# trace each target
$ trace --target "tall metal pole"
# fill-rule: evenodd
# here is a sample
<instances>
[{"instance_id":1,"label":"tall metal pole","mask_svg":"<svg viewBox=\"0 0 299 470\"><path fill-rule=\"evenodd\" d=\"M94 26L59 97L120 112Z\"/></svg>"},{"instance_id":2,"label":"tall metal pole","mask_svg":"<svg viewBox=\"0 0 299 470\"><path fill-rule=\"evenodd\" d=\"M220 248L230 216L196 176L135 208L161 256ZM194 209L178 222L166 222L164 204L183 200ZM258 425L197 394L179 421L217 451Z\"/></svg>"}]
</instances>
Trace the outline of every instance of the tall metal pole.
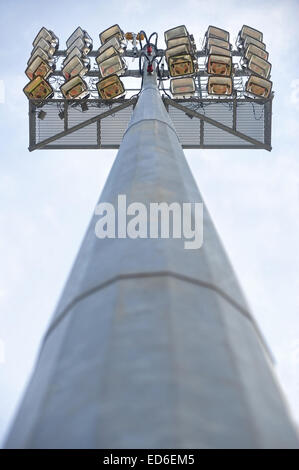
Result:
<instances>
[{"instance_id":1,"label":"tall metal pole","mask_svg":"<svg viewBox=\"0 0 299 470\"><path fill-rule=\"evenodd\" d=\"M269 355L247 305L206 208L204 208L204 243L199 250L186 250L182 239L140 239L121 238L100 240L95 235L95 227L98 217L93 217L50 326L45 336L34 372L8 438L7 447L44 448L247 448L298 447L297 438L273 372ZM165 109L157 87L156 77L145 73L142 91L100 200L117 206L118 194L126 195L128 203L141 202L148 206L152 202L202 202L201 196L188 166L173 125Z\"/></svg>"}]
</instances>

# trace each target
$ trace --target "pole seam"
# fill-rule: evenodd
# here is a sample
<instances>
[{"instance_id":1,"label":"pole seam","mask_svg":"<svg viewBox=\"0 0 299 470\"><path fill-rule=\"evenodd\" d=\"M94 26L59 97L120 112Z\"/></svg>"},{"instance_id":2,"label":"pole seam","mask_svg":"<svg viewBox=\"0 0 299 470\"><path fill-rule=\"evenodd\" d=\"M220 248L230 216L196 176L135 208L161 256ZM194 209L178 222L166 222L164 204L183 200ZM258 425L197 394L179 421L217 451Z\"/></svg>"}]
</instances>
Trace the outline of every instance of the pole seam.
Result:
<instances>
[{"instance_id":1,"label":"pole seam","mask_svg":"<svg viewBox=\"0 0 299 470\"><path fill-rule=\"evenodd\" d=\"M159 271L157 272L144 272L125 274L120 274L112 278L105 281L98 285L91 288L74 298L62 311L50 326L45 334L42 344L44 344L50 335L56 327L66 315L77 303L98 291L103 289L114 283L122 280L143 278L164 277L170 277L202 287L207 288L216 292L251 322L257 333L263 345L269 356L272 363L274 362L273 356L266 343L260 331L251 314L224 291L220 288L211 283L173 272L169 271Z\"/></svg>"}]
</instances>

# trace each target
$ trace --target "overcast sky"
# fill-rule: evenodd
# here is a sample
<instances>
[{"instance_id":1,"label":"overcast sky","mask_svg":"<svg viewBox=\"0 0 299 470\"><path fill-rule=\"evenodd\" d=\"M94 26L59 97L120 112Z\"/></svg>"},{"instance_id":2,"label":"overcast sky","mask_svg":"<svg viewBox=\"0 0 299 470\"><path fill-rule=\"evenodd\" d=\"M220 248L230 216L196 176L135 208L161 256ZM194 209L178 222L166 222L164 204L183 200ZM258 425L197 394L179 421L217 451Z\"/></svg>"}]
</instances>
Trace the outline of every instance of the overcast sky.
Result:
<instances>
[{"instance_id":1,"label":"overcast sky","mask_svg":"<svg viewBox=\"0 0 299 470\"><path fill-rule=\"evenodd\" d=\"M0 23L1 46L0 99L1 138L0 175L0 444L3 439L23 392L34 364L40 343L75 257L101 190L114 160L117 151L94 150L86 151L42 151L28 152L28 102L22 90L27 81L24 70L32 48L32 41L42 25L53 30L63 46L67 38L79 24L93 37L95 48L99 47L98 33L116 22L126 31L158 31L160 35L159 45L163 48L162 31L184 23L199 45L209 24L229 30L233 41L244 22L264 32L264 41L270 54L275 94L273 106L273 149L271 153L264 150L194 150L185 152L193 173L231 260L255 317L276 359L276 370L294 417L299 423L299 255L298 251L299 229L299 168L297 144L299 133L298 113L299 109L298 27L299 1L253 0L249 2L198 0L141 2L137 0L113 1L50 1L40 5L34 0L1 0Z\"/></svg>"}]
</instances>

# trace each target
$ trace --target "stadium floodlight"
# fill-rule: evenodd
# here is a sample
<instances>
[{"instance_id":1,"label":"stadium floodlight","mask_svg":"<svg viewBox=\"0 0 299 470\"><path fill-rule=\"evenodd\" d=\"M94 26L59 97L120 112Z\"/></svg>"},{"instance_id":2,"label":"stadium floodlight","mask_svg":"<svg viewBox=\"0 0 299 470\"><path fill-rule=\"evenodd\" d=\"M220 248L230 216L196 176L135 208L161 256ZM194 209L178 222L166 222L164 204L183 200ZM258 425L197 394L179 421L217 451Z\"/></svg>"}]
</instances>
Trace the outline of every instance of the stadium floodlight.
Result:
<instances>
[{"instance_id":1,"label":"stadium floodlight","mask_svg":"<svg viewBox=\"0 0 299 470\"><path fill-rule=\"evenodd\" d=\"M263 42L256 40L256 39L249 36L246 36L243 44L243 48L245 49L251 44L253 44L261 49L266 50L266 46Z\"/></svg>"},{"instance_id":2,"label":"stadium floodlight","mask_svg":"<svg viewBox=\"0 0 299 470\"><path fill-rule=\"evenodd\" d=\"M231 49L231 46L229 42L220 39L214 38L207 38L206 47L207 51L208 49L208 52L211 46L215 46L223 48L229 50Z\"/></svg>"},{"instance_id":3,"label":"stadium floodlight","mask_svg":"<svg viewBox=\"0 0 299 470\"><path fill-rule=\"evenodd\" d=\"M189 37L188 30L187 32L186 26L182 25L168 30L164 32L164 33L165 42L167 46L168 48L168 41L172 39L184 37Z\"/></svg>"},{"instance_id":4,"label":"stadium floodlight","mask_svg":"<svg viewBox=\"0 0 299 470\"><path fill-rule=\"evenodd\" d=\"M103 31L99 34L99 37L102 45L103 44L105 43L113 37L116 37L120 42L124 40L124 33L121 29L118 24L116 24L112 26Z\"/></svg>"},{"instance_id":5,"label":"stadium floodlight","mask_svg":"<svg viewBox=\"0 0 299 470\"><path fill-rule=\"evenodd\" d=\"M42 39L42 38L51 44L56 47L58 47L59 41L57 37L52 31L48 30L44 27L43 26L35 38L32 44L33 44L33 47L36 47L40 39Z\"/></svg>"},{"instance_id":6,"label":"stadium floodlight","mask_svg":"<svg viewBox=\"0 0 299 470\"><path fill-rule=\"evenodd\" d=\"M51 56L50 58L49 55L39 47L32 53L32 54L29 59L27 63L27 65L30 65L36 57L40 57L45 61L53 60Z\"/></svg>"},{"instance_id":7,"label":"stadium floodlight","mask_svg":"<svg viewBox=\"0 0 299 470\"><path fill-rule=\"evenodd\" d=\"M98 65L107 59L116 55L120 55L116 49L112 46L106 49L96 57L96 61L98 64Z\"/></svg>"},{"instance_id":8,"label":"stadium floodlight","mask_svg":"<svg viewBox=\"0 0 299 470\"><path fill-rule=\"evenodd\" d=\"M253 44L249 44L249 45L247 48L244 53L244 57L248 60L250 60L251 56L254 55L259 57L265 60L268 60L269 55L268 52L258 47Z\"/></svg>"},{"instance_id":9,"label":"stadium floodlight","mask_svg":"<svg viewBox=\"0 0 299 470\"><path fill-rule=\"evenodd\" d=\"M62 93L65 98L70 100L75 99L81 99L88 96L89 94L88 88L86 83L81 77L77 75L66 82L60 87L60 89Z\"/></svg>"},{"instance_id":10,"label":"stadium floodlight","mask_svg":"<svg viewBox=\"0 0 299 470\"><path fill-rule=\"evenodd\" d=\"M54 95L54 91L50 84L43 78L39 76L37 76L25 86L23 90L27 97L31 100L38 100L42 101L46 99L50 98Z\"/></svg>"},{"instance_id":11,"label":"stadium floodlight","mask_svg":"<svg viewBox=\"0 0 299 470\"><path fill-rule=\"evenodd\" d=\"M67 49L70 50L73 48L73 44L79 39L81 39L89 50L89 52L92 48L93 42L91 38L85 30L84 30L80 27L78 27L66 41Z\"/></svg>"},{"instance_id":12,"label":"stadium floodlight","mask_svg":"<svg viewBox=\"0 0 299 470\"><path fill-rule=\"evenodd\" d=\"M173 56L169 58L168 64L169 72L171 77L177 77L186 75L190 75L194 74L195 71L194 64L193 60L190 54L184 54L186 55Z\"/></svg>"},{"instance_id":13,"label":"stadium floodlight","mask_svg":"<svg viewBox=\"0 0 299 470\"><path fill-rule=\"evenodd\" d=\"M90 63L89 59L85 58L81 58L76 55L75 55L65 64L62 70L64 77L68 80L76 75L83 76L87 73L90 67Z\"/></svg>"},{"instance_id":14,"label":"stadium floodlight","mask_svg":"<svg viewBox=\"0 0 299 470\"><path fill-rule=\"evenodd\" d=\"M32 53L33 55L37 48L40 48L50 56L50 57L53 56L53 55L57 48L57 44L55 45L52 44L47 41L43 38L40 38L33 50Z\"/></svg>"},{"instance_id":15,"label":"stadium floodlight","mask_svg":"<svg viewBox=\"0 0 299 470\"><path fill-rule=\"evenodd\" d=\"M246 37L248 36L253 38L261 42L263 41L263 33L257 30L246 25L243 25L243 26L239 34L240 39L245 40Z\"/></svg>"},{"instance_id":16,"label":"stadium floodlight","mask_svg":"<svg viewBox=\"0 0 299 470\"><path fill-rule=\"evenodd\" d=\"M54 65L43 59L39 56L38 56L34 58L34 59L27 68L25 72L25 73L30 80L31 80L37 76L40 76L46 79L53 71L54 69Z\"/></svg>"},{"instance_id":17,"label":"stadium floodlight","mask_svg":"<svg viewBox=\"0 0 299 470\"><path fill-rule=\"evenodd\" d=\"M167 49L166 48L165 55L167 61L168 61L170 57L186 54L191 54L190 46L186 45L187 44L183 44Z\"/></svg>"},{"instance_id":18,"label":"stadium floodlight","mask_svg":"<svg viewBox=\"0 0 299 470\"><path fill-rule=\"evenodd\" d=\"M269 80L264 79L255 75L251 75L249 79L246 84L245 88L246 92L255 96L256 96L264 98L268 98L271 92L272 88L272 82Z\"/></svg>"},{"instance_id":19,"label":"stadium floodlight","mask_svg":"<svg viewBox=\"0 0 299 470\"><path fill-rule=\"evenodd\" d=\"M125 90L124 86L122 82L117 75L112 75L108 77L101 80L96 84L100 97L104 100L110 100L124 94Z\"/></svg>"},{"instance_id":20,"label":"stadium floodlight","mask_svg":"<svg viewBox=\"0 0 299 470\"><path fill-rule=\"evenodd\" d=\"M108 40L101 46L100 46L98 50L99 54L103 53L105 50L111 47L115 47L113 48L118 51L121 55L124 51L122 44L118 39L118 38L114 36Z\"/></svg>"},{"instance_id":21,"label":"stadium floodlight","mask_svg":"<svg viewBox=\"0 0 299 470\"><path fill-rule=\"evenodd\" d=\"M78 56L80 58L86 57L82 54L82 51L77 48L79 47L74 47L68 55L64 58L63 63L62 61L63 66L69 62L73 57Z\"/></svg>"},{"instance_id":22,"label":"stadium floodlight","mask_svg":"<svg viewBox=\"0 0 299 470\"><path fill-rule=\"evenodd\" d=\"M209 26L207 32L206 31L206 36L209 38L216 38L229 42L230 35L229 32L228 32L224 30L213 26Z\"/></svg>"},{"instance_id":23,"label":"stadium floodlight","mask_svg":"<svg viewBox=\"0 0 299 470\"><path fill-rule=\"evenodd\" d=\"M210 76L208 79L207 90L209 94L214 95L231 95L233 90L233 82L231 77Z\"/></svg>"},{"instance_id":24,"label":"stadium floodlight","mask_svg":"<svg viewBox=\"0 0 299 470\"><path fill-rule=\"evenodd\" d=\"M187 98L192 96L195 92L196 87L195 86L195 82L194 78L190 77L187 77L183 78L176 78L171 80L170 83L170 90L174 98Z\"/></svg>"},{"instance_id":25,"label":"stadium floodlight","mask_svg":"<svg viewBox=\"0 0 299 470\"><path fill-rule=\"evenodd\" d=\"M271 64L267 61L255 55L252 55L249 61L248 65L248 69L253 72L257 75L261 76L261 77L266 79L270 76L271 68Z\"/></svg>"},{"instance_id":26,"label":"stadium floodlight","mask_svg":"<svg viewBox=\"0 0 299 470\"><path fill-rule=\"evenodd\" d=\"M232 54L230 50L220 47L212 45L211 47L210 45L209 51L208 51L210 55L222 55L226 56L231 57Z\"/></svg>"},{"instance_id":27,"label":"stadium floodlight","mask_svg":"<svg viewBox=\"0 0 299 470\"><path fill-rule=\"evenodd\" d=\"M207 65L207 72L210 74L224 76L230 76L232 72L232 58L227 56L221 55L209 55Z\"/></svg>"},{"instance_id":28,"label":"stadium floodlight","mask_svg":"<svg viewBox=\"0 0 299 470\"><path fill-rule=\"evenodd\" d=\"M66 53L68 55L72 52L74 48L78 48L81 52L81 54L86 56L90 51L92 47L90 44L85 42L83 38L80 37L76 39L67 50Z\"/></svg>"},{"instance_id":29,"label":"stadium floodlight","mask_svg":"<svg viewBox=\"0 0 299 470\"><path fill-rule=\"evenodd\" d=\"M191 42L189 37L187 36L182 36L184 37L179 37L171 39L168 40L167 44L167 48L170 49L176 46L183 45L185 45L191 48Z\"/></svg>"},{"instance_id":30,"label":"stadium floodlight","mask_svg":"<svg viewBox=\"0 0 299 470\"><path fill-rule=\"evenodd\" d=\"M100 63L98 61L98 65L101 76L104 78L114 74L120 75L124 73L126 67L124 62L121 57L117 52L116 54Z\"/></svg>"}]
</instances>

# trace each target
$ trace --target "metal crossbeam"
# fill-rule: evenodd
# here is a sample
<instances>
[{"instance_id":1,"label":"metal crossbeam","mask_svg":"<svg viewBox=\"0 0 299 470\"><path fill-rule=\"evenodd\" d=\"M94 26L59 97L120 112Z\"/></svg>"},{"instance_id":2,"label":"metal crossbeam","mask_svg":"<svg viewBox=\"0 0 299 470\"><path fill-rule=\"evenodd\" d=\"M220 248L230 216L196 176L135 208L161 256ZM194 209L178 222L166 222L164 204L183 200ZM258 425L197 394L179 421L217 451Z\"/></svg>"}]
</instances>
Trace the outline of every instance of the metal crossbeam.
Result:
<instances>
[{"instance_id":1,"label":"metal crossbeam","mask_svg":"<svg viewBox=\"0 0 299 470\"><path fill-rule=\"evenodd\" d=\"M76 131L96 122L107 117L116 113L126 108L135 104L137 100L135 97L134 99L130 99L126 101L120 105L113 108L98 115L84 121L70 128L65 129L65 130L46 139L36 144L29 146L29 151L33 151L44 147L48 144L52 142L68 135Z\"/></svg>"},{"instance_id":2,"label":"metal crossbeam","mask_svg":"<svg viewBox=\"0 0 299 470\"><path fill-rule=\"evenodd\" d=\"M182 111L188 115L195 117L216 127L227 132L252 144L257 148L265 149L271 152L271 146L255 139L219 122L200 113L180 104L169 98L164 98L164 102L166 105L170 105Z\"/></svg>"}]
</instances>

